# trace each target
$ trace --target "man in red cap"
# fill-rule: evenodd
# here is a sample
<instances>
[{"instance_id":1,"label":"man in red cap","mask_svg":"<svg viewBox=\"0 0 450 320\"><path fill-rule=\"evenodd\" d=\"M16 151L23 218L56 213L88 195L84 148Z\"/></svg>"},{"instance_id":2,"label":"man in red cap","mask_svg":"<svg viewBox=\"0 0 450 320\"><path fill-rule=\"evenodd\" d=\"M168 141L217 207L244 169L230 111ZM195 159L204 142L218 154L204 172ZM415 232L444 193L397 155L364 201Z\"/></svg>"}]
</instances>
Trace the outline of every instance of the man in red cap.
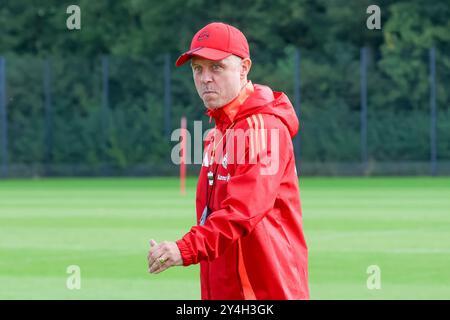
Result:
<instances>
[{"instance_id":1,"label":"man in red cap","mask_svg":"<svg viewBox=\"0 0 450 320\"><path fill-rule=\"evenodd\" d=\"M190 59L196 88L207 109L207 114L215 120L216 127L205 143L205 155L198 182L196 199L197 223L186 235L176 242L167 241L157 244L153 239L148 257L149 273L159 273L174 265L188 265L200 263L202 299L309 299L307 260L307 247L303 232L301 206L292 139L298 130L299 122L291 103L284 93L272 91L269 87L255 84L246 79L251 67L249 47L245 36L235 27L222 23L212 23L199 30L192 40L190 50L180 56L176 62L179 67Z\"/></svg>"}]
</instances>

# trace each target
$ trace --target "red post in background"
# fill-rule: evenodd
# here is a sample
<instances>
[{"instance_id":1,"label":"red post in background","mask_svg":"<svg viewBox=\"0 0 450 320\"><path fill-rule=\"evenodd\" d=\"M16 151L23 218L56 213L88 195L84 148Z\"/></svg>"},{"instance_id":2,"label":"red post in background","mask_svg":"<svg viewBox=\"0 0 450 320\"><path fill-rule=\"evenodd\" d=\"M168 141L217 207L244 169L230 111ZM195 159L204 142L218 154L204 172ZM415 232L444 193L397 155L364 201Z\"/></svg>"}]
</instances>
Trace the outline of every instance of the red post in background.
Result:
<instances>
[{"instance_id":1,"label":"red post in background","mask_svg":"<svg viewBox=\"0 0 450 320\"><path fill-rule=\"evenodd\" d=\"M186 141L186 128L187 124L186 119L187 118L183 117L181 119L181 139L180 160L180 193L183 195L187 194L186 193Z\"/></svg>"}]
</instances>

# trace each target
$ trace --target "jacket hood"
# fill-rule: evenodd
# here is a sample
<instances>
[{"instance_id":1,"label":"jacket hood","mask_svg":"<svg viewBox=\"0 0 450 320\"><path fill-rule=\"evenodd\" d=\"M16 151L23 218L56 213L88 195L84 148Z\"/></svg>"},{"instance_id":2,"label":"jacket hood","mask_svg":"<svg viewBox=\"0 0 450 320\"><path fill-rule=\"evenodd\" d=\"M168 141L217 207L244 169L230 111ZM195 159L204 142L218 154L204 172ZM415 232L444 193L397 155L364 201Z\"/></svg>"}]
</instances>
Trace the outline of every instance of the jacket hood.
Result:
<instances>
[{"instance_id":1,"label":"jacket hood","mask_svg":"<svg viewBox=\"0 0 450 320\"><path fill-rule=\"evenodd\" d=\"M235 119L236 120L242 119L254 114L269 114L278 117L288 129L291 137L295 136L299 129L299 121L295 111L288 97L282 92L273 91L267 86L254 84L254 91L244 102L240 107ZM228 119L221 108L213 110L208 110L207 114L215 119L216 123L217 124Z\"/></svg>"}]
</instances>

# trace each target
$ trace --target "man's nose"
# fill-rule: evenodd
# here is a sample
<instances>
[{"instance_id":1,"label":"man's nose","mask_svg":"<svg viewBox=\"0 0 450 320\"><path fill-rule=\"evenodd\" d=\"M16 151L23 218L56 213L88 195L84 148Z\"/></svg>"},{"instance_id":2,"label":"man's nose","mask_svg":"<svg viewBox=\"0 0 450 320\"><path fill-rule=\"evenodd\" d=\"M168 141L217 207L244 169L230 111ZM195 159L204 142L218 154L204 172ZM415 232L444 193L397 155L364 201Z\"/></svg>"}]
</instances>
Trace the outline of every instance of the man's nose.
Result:
<instances>
[{"instance_id":1,"label":"man's nose","mask_svg":"<svg viewBox=\"0 0 450 320\"><path fill-rule=\"evenodd\" d=\"M208 70L204 70L201 75L201 78L200 79L202 83L207 83L212 81L212 73Z\"/></svg>"}]
</instances>

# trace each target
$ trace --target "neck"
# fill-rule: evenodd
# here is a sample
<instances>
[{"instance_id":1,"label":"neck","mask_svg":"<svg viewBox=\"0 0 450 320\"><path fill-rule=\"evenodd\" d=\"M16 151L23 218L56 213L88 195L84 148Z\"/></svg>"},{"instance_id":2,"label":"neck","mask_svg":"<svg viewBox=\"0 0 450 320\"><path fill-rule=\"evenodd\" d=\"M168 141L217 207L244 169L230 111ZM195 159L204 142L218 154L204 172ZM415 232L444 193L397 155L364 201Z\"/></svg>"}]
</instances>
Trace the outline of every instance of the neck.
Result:
<instances>
[{"instance_id":1,"label":"neck","mask_svg":"<svg viewBox=\"0 0 450 320\"><path fill-rule=\"evenodd\" d=\"M234 101L241 95L243 94L243 91L246 86L249 82L247 79L245 79L241 81L240 86L239 92L237 93L235 97L223 105L216 107L208 107L206 108L212 111L215 110L220 109L228 105Z\"/></svg>"}]
</instances>

